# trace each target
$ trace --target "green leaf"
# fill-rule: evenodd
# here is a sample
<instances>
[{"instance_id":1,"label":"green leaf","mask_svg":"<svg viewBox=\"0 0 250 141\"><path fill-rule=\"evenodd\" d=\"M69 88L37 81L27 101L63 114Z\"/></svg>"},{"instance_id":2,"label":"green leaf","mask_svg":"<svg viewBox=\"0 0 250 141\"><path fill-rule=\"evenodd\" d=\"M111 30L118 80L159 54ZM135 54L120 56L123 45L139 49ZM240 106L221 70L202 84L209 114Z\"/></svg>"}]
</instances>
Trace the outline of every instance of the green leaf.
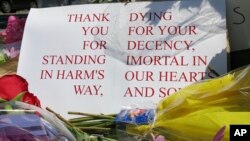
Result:
<instances>
[{"instance_id":1,"label":"green leaf","mask_svg":"<svg viewBox=\"0 0 250 141\"><path fill-rule=\"evenodd\" d=\"M2 52L0 50L0 64L2 64L6 63L8 59L7 55L6 55Z\"/></svg>"},{"instance_id":2,"label":"green leaf","mask_svg":"<svg viewBox=\"0 0 250 141\"><path fill-rule=\"evenodd\" d=\"M22 101L22 99L24 95L26 92L27 91L25 91L20 93L15 97L10 101Z\"/></svg>"},{"instance_id":3,"label":"green leaf","mask_svg":"<svg viewBox=\"0 0 250 141\"><path fill-rule=\"evenodd\" d=\"M2 103L7 102L7 101L1 98L0 99L0 103Z\"/></svg>"},{"instance_id":4,"label":"green leaf","mask_svg":"<svg viewBox=\"0 0 250 141\"><path fill-rule=\"evenodd\" d=\"M5 110L12 110L13 109L12 105L8 104L7 103L4 107Z\"/></svg>"},{"instance_id":5,"label":"green leaf","mask_svg":"<svg viewBox=\"0 0 250 141\"><path fill-rule=\"evenodd\" d=\"M78 141L86 141L89 137L87 133L83 132L77 128L66 125L70 132L74 135L77 140Z\"/></svg>"}]
</instances>

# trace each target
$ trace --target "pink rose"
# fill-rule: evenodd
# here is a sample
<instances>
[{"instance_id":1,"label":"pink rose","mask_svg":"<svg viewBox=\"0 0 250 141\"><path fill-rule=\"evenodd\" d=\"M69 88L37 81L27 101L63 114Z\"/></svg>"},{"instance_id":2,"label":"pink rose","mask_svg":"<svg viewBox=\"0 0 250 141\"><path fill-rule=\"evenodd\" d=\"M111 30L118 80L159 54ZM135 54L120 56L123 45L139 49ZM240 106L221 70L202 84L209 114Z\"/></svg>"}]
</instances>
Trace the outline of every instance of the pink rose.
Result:
<instances>
[{"instance_id":1,"label":"pink rose","mask_svg":"<svg viewBox=\"0 0 250 141\"><path fill-rule=\"evenodd\" d=\"M25 24L25 20L19 19L18 17L14 16L9 16L7 25L6 29L2 32L0 32L0 37L3 43L6 44L12 43L22 40L23 33Z\"/></svg>"}]
</instances>

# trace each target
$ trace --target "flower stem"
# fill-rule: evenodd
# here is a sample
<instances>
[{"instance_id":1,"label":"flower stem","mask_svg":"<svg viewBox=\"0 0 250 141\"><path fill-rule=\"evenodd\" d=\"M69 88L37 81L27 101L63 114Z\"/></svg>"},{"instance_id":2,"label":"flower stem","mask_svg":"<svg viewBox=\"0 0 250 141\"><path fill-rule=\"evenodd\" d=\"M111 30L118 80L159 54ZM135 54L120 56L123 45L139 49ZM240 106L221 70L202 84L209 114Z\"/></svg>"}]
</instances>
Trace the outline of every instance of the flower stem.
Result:
<instances>
[{"instance_id":1,"label":"flower stem","mask_svg":"<svg viewBox=\"0 0 250 141\"><path fill-rule=\"evenodd\" d=\"M85 126L83 127L89 126L93 126L98 125L106 121L100 120L94 120L92 121L87 121L75 123L73 123L73 125L78 127L81 126Z\"/></svg>"},{"instance_id":2,"label":"flower stem","mask_svg":"<svg viewBox=\"0 0 250 141\"><path fill-rule=\"evenodd\" d=\"M80 127L78 128L84 131L88 130L86 131L90 130L103 131L110 131L111 129L112 128L108 128L94 127Z\"/></svg>"},{"instance_id":3,"label":"flower stem","mask_svg":"<svg viewBox=\"0 0 250 141\"><path fill-rule=\"evenodd\" d=\"M106 127L114 125L114 122L112 121L110 122L106 122L99 124L95 125L95 127Z\"/></svg>"},{"instance_id":4,"label":"flower stem","mask_svg":"<svg viewBox=\"0 0 250 141\"><path fill-rule=\"evenodd\" d=\"M99 115L87 113L75 112L68 112L68 114L76 115L80 115L92 117L96 118L107 119L114 119L114 117L113 116L103 115Z\"/></svg>"},{"instance_id":5,"label":"flower stem","mask_svg":"<svg viewBox=\"0 0 250 141\"><path fill-rule=\"evenodd\" d=\"M55 112L51 109L48 107L46 107L46 110L54 114L55 116L66 124L72 127L72 124L70 123L59 114Z\"/></svg>"},{"instance_id":6,"label":"flower stem","mask_svg":"<svg viewBox=\"0 0 250 141\"><path fill-rule=\"evenodd\" d=\"M85 121L93 120L95 118L91 117L78 117L80 118L75 118L67 120L71 123L75 123Z\"/></svg>"}]
</instances>

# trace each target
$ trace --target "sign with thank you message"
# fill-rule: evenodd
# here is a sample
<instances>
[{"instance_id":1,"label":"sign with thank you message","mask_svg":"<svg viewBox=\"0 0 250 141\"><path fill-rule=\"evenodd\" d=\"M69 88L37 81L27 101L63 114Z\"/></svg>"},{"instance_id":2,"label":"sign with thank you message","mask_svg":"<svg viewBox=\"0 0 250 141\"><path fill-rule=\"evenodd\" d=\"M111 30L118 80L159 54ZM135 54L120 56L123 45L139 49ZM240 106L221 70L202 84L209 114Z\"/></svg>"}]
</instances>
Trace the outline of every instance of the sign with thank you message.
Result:
<instances>
[{"instance_id":1,"label":"sign with thank you message","mask_svg":"<svg viewBox=\"0 0 250 141\"><path fill-rule=\"evenodd\" d=\"M36 94L41 100L43 106L49 106L65 116L67 111L80 111L94 113L118 113L123 106L139 105L141 107L147 106L150 103L156 103L163 98L165 98L187 85L211 76L207 68L209 66L221 74L227 72L227 54L226 49L227 43L226 34L225 1L209 0L192 0L190 1L139 2L125 4L123 3L82 5L40 9L31 9L26 24L21 50L18 67L18 74L22 76L28 80L30 91Z\"/></svg>"}]
</instances>

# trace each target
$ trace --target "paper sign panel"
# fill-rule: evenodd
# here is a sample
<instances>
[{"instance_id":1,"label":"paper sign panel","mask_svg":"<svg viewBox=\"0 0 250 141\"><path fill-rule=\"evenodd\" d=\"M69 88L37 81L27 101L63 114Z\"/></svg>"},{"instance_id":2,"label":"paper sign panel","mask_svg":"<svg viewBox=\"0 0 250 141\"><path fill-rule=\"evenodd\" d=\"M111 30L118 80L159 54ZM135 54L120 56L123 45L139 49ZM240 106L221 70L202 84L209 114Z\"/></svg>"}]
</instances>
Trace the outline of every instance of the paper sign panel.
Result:
<instances>
[{"instance_id":1,"label":"paper sign panel","mask_svg":"<svg viewBox=\"0 0 250 141\"><path fill-rule=\"evenodd\" d=\"M140 2L130 3L126 5L124 3L83 5L41 9L32 9L27 20L21 51L18 68L18 73L28 80L30 91L36 94L41 100L42 105L50 107L65 116L67 111L81 111L93 113L118 113L123 106L139 105L142 107L156 103L163 98L167 97L183 87L202 79L208 78L212 75L208 72L207 66L210 66L221 74L227 72L226 48L227 42L226 37L225 4L220 1L176 1L154 2ZM220 9L215 8L214 5Z\"/></svg>"},{"instance_id":2,"label":"paper sign panel","mask_svg":"<svg viewBox=\"0 0 250 141\"><path fill-rule=\"evenodd\" d=\"M250 49L250 32L249 34L250 28L250 21L249 23L250 15L250 9L248 8L250 4L250 1L248 0L228 0L227 2L226 0L227 8L227 22L229 33L231 49L231 51L238 51L248 49Z\"/></svg>"}]
</instances>

